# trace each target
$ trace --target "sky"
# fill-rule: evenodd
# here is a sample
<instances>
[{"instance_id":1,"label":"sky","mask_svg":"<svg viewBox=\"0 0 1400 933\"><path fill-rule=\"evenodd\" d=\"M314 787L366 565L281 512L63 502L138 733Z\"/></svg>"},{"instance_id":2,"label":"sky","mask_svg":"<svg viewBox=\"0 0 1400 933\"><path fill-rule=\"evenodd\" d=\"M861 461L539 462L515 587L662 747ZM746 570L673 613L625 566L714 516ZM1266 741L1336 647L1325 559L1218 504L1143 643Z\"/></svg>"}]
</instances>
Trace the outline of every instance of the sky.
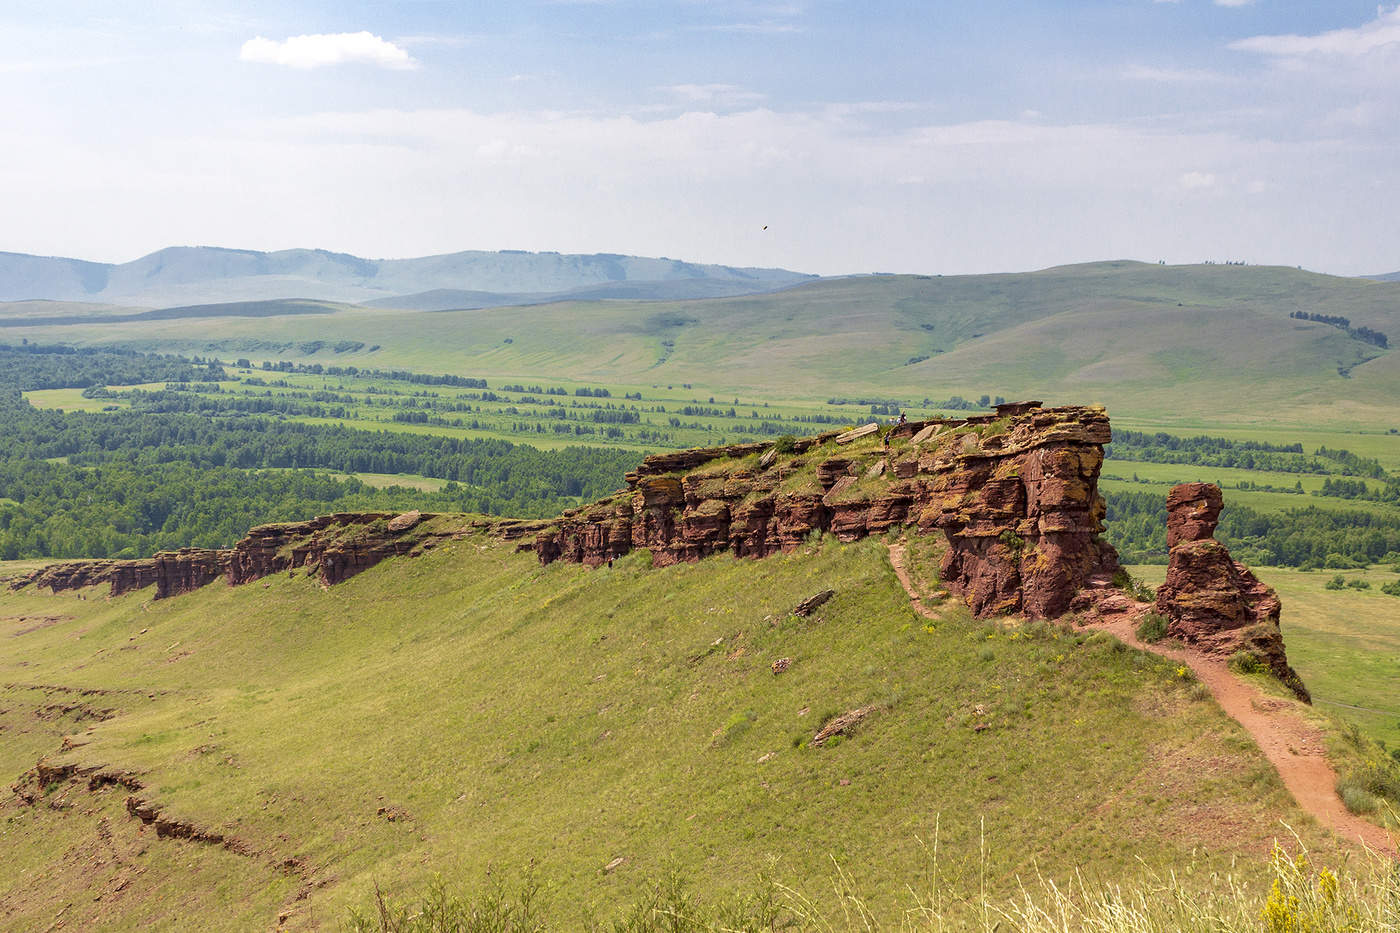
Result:
<instances>
[{"instance_id":1,"label":"sky","mask_svg":"<svg viewBox=\"0 0 1400 933\"><path fill-rule=\"evenodd\" d=\"M271 249L315 247L386 259L482 248L611 252L822 273L1020 271L1098 259L1274 263L1345 275L1400 271L1400 6L1338 0L677 0L3 0L0 28L0 250L122 262L173 244Z\"/></svg>"}]
</instances>

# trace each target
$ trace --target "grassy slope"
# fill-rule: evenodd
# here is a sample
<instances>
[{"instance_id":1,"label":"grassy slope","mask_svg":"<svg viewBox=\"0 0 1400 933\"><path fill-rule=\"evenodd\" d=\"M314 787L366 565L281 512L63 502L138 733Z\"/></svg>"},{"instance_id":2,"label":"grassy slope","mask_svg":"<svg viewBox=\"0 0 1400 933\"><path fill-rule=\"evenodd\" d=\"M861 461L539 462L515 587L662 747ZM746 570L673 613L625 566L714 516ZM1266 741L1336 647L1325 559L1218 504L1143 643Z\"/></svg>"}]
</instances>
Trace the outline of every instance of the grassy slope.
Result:
<instances>
[{"instance_id":1,"label":"grassy slope","mask_svg":"<svg viewBox=\"0 0 1400 933\"><path fill-rule=\"evenodd\" d=\"M127 323L96 326L15 329L34 339L95 343L116 341L160 349L259 358L295 355L295 351L273 352L267 344L347 338L382 347L374 353L323 354L324 361L454 372L503 379L567 379L627 386L690 382L705 394L755 393L774 400L823 398L832 393L870 393L910 397L991 394L1106 403L1117 413L1163 426L1197 421L1268 428L1283 423L1389 427L1400 393L1395 352L1383 353L1325 325L1288 319L1291 310L1338 314L1400 338L1400 285L1317 275L1287 268L1208 266L1164 267L1135 263L1099 263L1024 274L950 277L882 276L819 282L768 295L689 302L593 302L455 312L344 311L330 316Z\"/></svg>"},{"instance_id":2,"label":"grassy slope","mask_svg":"<svg viewBox=\"0 0 1400 933\"><path fill-rule=\"evenodd\" d=\"M1400 704L1397 700L1396 684L1400 682L1400 598L1380 593L1379 586L1400 579L1390 568L1342 572L1347 580L1363 579L1372 584L1370 590L1325 590L1324 585L1335 575L1335 571L1302 572L1286 568L1253 568L1260 579L1277 590L1284 606L1281 618L1290 660L1312 692L1315 702L1339 718L1352 721L1391 748L1400 748ZM1132 573L1155 587L1162 582L1166 568L1159 566L1131 567Z\"/></svg>"},{"instance_id":3,"label":"grassy slope","mask_svg":"<svg viewBox=\"0 0 1400 933\"><path fill-rule=\"evenodd\" d=\"M565 912L630 899L644 880L674 866L709 891L742 887L765 869L820 896L836 859L853 871L881 915L911 905L906 883L921 890L931 861L923 843L939 828L943 871L962 892L975 893L981 820L985 819L990 887L1001 892L1034 869L1119 877L1191 863L1254 875L1283 818L1328 851L1242 732L1163 662L1098 639L991 630L954 611L930 626L911 612L877 540L843 547L827 541L793 555L752 562L724 557L653 571L640 553L596 572L565 564L542 568L509 545L468 537L414 560L395 559L330 590L300 576L151 602L149 590L116 599L0 592L0 619L17 632L19 615L65 617L26 634L0 636L0 766L15 777L70 733L87 743L61 758L137 769L166 812L240 838L257 856L137 834L116 790L68 792L69 809L5 807L0 836L7 872L0 884L0 915L8 926L46 926L62 908L70 925L264 927L286 909L296 925L336 922L378 882L391 892L421 886L433 872L476 883L490 864L511 871L533 859ZM853 738L825 748L799 748L827 715L871 703L881 708ZM38 684L110 690L80 701L120 710L98 725L42 708L73 700ZM838 595L810 621L785 615L791 605L826 586ZM774 677L769 663L790 656L792 669ZM271 867L298 858L303 876Z\"/></svg>"}]
</instances>

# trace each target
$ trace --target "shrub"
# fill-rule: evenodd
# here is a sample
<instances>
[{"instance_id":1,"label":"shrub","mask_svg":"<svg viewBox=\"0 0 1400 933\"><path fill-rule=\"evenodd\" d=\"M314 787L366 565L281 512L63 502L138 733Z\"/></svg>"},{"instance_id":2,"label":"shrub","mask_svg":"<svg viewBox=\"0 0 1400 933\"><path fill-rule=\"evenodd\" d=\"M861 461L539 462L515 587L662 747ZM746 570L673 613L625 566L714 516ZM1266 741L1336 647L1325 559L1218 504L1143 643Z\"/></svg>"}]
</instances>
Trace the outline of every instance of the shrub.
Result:
<instances>
[{"instance_id":1,"label":"shrub","mask_svg":"<svg viewBox=\"0 0 1400 933\"><path fill-rule=\"evenodd\" d=\"M1245 675L1265 672L1267 669L1262 661L1255 655L1246 651L1236 651L1230 658L1228 664L1229 668L1236 673Z\"/></svg>"},{"instance_id":2,"label":"shrub","mask_svg":"<svg viewBox=\"0 0 1400 933\"><path fill-rule=\"evenodd\" d=\"M1113 575L1112 582L1114 586L1130 595L1139 602L1151 602L1155 600L1156 594L1154 589L1133 577L1125 570L1120 567Z\"/></svg>"},{"instance_id":3,"label":"shrub","mask_svg":"<svg viewBox=\"0 0 1400 933\"><path fill-rule=\"evenodd\" d=\"M1367 590L1371 588L1371 584L1367 581L1363 579L1354 579L1347 582L1346 587L1358 590Z\"/></svg>"},{"instance_id":4,"label":"shrub","mask_svg":"<svg viewBox=\"0 0 1400 933\"><path fill-rule=\"evenodd\" d=\"M1168 618L1154 612L1149 612L1143 617L1136 630L1137 637L1142 641L1149 644L1157 643L1166 637L1168 629Z\"/></svg>"},{"instance_id":5,"label":"shrub","mask_svg":"<svg viewBox=\"0 0 1400 933\"><path fill-rule=\"evenodd\" d=\"M1400 581L1395 581L1390 583L1384 584L1380 588L1382 593L1394 596L1400 596Z\"/></svg>"},{"instance_id":6,"label":"shrub","mask_svg":"<svg viewBox=\"0 0 1400 933\"><path fill-rule=\"evenodd\" d=\"M1339 574L1336 575L1325 584L1325 588L1329 590L1340 590L1344 588L1345 580L1343 576Z\"/></svg>"},{"instance_id":7,"label":"shrub","mask_svg":"<svg viewBox=\"0 0 1400 933\"><path fill-rule=\"evenodd\" d=\"M1380 802L1376 797L1365 790L1360 784L1353 781L1349 778L1343 778L1338 780L1336 788L1338 794L1348 811L1353 814L1362 815L1375 812L1379 808Z\"/></svg>"},{"instance_id":8,"label":"shrub","mask_svg":"<svg viewBox=\"0 0 1400 933\"><path fill-rule=\"evenodd\" d=\"M1002 532L999 538L1000 543L1010 551L1013 556L1019 558L1025 547L1025 539L1011 530L1007 530Z\"/></svg>"},{"instance_id":9,"label":"shrub","mask_svg":"<svg viewBox=\"0 0 1400 933\"><path fill-rule=\"evenodd\" d=\"M796 447L797 439L794 435L789 434L785 434L776 438L773 445L775 450L781 454L789 454L794 452Z\"/></svg>"}]
</instances>

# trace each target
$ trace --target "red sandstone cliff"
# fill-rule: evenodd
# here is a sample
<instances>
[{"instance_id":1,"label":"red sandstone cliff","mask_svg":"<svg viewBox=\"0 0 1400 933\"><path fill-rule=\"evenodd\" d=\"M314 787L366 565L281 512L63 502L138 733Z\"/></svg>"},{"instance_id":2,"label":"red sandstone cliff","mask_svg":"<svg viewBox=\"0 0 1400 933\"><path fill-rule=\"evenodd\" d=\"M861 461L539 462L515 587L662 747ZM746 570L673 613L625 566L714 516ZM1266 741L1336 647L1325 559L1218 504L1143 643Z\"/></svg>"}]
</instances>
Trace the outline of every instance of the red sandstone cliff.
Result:
<instances>
[{"instance_id":1,"label":"red sandstone cliff","mask_svg":"<svg viewBox=\"0 0 1400 933\"><path fill-rule=\"evenodd\" d=\"M327 584L335 584L393 555L415 555L469 528L488 528L508 539L536 530L537 524L510 521L492 522L433 522L442 516L416 513L338 513L300 522L268 524L252 528L246 537L229 550L186 548L136 560L95 560L55 563L12 582L12 588L33 584L59 592L108 582L113 596L154 585L156 599L187 593L221 578L235 586L279 572L306 568Z\"/></svg>"},{"instance_id":2,"label":"red sandstone cliff","mask_svg":"<svg viewBox=\"0 0 1400 933\"><path fill-rule=\"evenodd\" d=\"M650 456L628 479L629 489L586 508L570 512L538 535L534 545L542 563L563 559L597 566L636 548L648 548L658 565L696 559L722 550L753 558L795 548L813 531L829 531L846 542L899 525L924 533L943 532L949 545L942 562L942 579L979 615L1018 611L1034 617L1058 617L1089 578L1108 576L1117 566L1115 551L1099 539L1105 507L1095 485L1111 429L1102 407L1041 408L1037 402L1000 406L996 415L901 425L884 438L867 429L799 441L792 456L779 457L764 443Z\"/></svg>"}]
</instances>

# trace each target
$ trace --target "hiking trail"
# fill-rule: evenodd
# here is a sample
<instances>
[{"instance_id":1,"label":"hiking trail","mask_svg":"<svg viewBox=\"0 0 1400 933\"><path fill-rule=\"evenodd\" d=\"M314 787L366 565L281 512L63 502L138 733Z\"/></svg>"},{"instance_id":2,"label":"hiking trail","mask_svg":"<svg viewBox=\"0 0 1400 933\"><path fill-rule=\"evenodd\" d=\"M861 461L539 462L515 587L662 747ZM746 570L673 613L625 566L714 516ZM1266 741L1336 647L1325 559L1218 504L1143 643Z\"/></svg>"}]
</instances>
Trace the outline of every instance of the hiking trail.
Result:
<instances>
[{"instance_id":1,"label":"hiking trail","mask_svg":"<svg viewBox=\"0 0 1400 933\"><path fill-rule=\"evenodd\" d=\"M1119 613L1082 627L1106 631L1128 645L1186 665L1210 691L1224 711L1244 728L1274 767L1301 809L1343 838L1394 858L1398 855L1396 841L1387 830L1347 811L1335 789L1338 775L1325 754L1325 734L1302 717L1296 701L1270 695L1233 674L1224 661L1182 644L1143 643L1135 633L1141 611ZM923 604L908 574L905 545L891 543L888 547L891 564L915 611L928 618L938 618L938 614ZM1140 603L1142 613L1151 607Z\"/></svg>"}]
</instances>

